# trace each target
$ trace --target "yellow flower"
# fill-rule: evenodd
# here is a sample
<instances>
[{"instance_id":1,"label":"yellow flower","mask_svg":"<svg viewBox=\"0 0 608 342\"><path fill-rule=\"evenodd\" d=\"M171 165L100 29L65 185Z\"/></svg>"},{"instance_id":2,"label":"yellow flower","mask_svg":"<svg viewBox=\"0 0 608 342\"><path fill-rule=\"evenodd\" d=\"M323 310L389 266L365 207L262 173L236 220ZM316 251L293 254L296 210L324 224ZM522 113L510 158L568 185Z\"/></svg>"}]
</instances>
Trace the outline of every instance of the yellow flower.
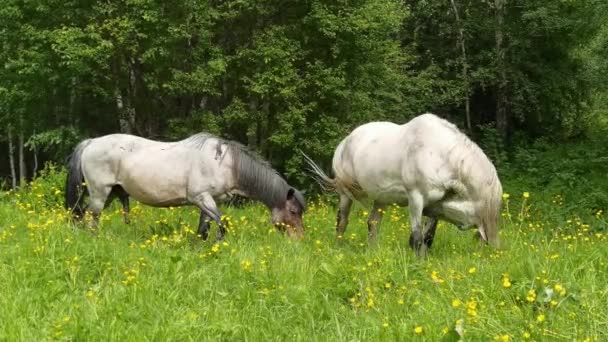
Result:
<instances>
[{"instance_id":1,"label":"yellow flower","mask_svg":"<svg viewBox=\"0 0 608 342\"><path fill-rule=\"evenodd\" d=\"M414 330L414 332L418 335L422 334L423 332L423 327L421 326L416 326Z\"/></svg>"},{"instance_id":2,"label":"yellow flower","mask_svg":"<svg viewBox=\"0 0 608 342\"><path fill-rule=\"evenodd\" d=\"M389 323L388 322L384 322L383 325L384 328L388 328L389 327Z\"/></svg>"},{"instance_id":3,"label":"yellow flower","mask_svg":"<svg viewBox=\"0 0 608 342\"><path fill-rule=\"evenodd\" d=\"M527 331L526 330L523 334L524 339L529 339L531 336L531 334Z\"/></svg>"},{"instance_id":4,"label":"yellow flower","mask_svg":"<svg viewBox=\"0 0 608 342\"><path fill-rule=\"evenodd\" d=\"M476 273L476 268L474 267L470 267L472 268L469 268L468 272L469 274L473 274Z\"/></svg>"},{"instance_id":5,"label":"yellow flower","mask_svg":"<svg viewBox=\"0 0 608 342\"><path fill-rule=\"evenodd\" d=\"M507 193L503 193L502 198L506 200L509 199L510 195L510 194Z\"/></svg>"},{"instance_id":6,"label":"yellow flower","mask_svg":"<svg viewBox=\"0 0 608 342\"><path fill-rule=\"evenodd\" d=\"M530 195L529 192L525 192L524 191L523 196L525 199L529 198Z\"/></svg>"},{"instance_id":7,"label":"yellow flower","mask_svg":"<svg viewBox=\"0 0 608 342\"><path fill-rule=\"evenodd\" d=\"M245 271L249 271L250 270L252 266L252 262L250 260L246 259L244 260L242 260L240 264L241 264L241 268Z\"/></svg>"},{"instance_id":8,"label":"yellow flower","mask_svg":"<svg viewBox=\"0 0 608 342\"><path fill-rule=\"evenodd\" d=\"M534 302L536 299L536 294L534 289L530 289L532 290L529 290L527 295L526 300L529 302Z\"/></svg>"},{"instance_id":9,"label":"yellow flower","mask_svg":"<svg viewBox=\"0 0 608 342\"><path fill-rule=\"evenodd\" d=\"M494 341L507 342L511 341L509 335L499 335L494 337Z\"/></svg>"},{"instance_id":10,"label":"yellow flower","mask_svg":"<svg viewBox=\"0 0 608 342\"><path fill-rule=\"evenodd\" d=\"M540 323L545 321L545 315L541 313L541 315L540 313L537 317L537 322L539 322Z\"/></svg>"},{"instance_id":11,"label":"yellow flower","mask_svg":"<svg viewBox=\"0 0 608 342\"><path fill-rule=\"evenodd\" d=\"M512 284L511 283L508 277L509 276L505 276L503 279L503 287L506 288L510 288Z\"/></svg>"},{"instance_id":12,"label":"yellow flower","mask_svg":"<svg viewBox=\"0 0 608 342\"><path fill-rule=\"evenodd\" d=\"M462 301L459 299L454 299L452 302L452 307L457 308L461 306L462 305Z\"/></svg>"}]
</instances>

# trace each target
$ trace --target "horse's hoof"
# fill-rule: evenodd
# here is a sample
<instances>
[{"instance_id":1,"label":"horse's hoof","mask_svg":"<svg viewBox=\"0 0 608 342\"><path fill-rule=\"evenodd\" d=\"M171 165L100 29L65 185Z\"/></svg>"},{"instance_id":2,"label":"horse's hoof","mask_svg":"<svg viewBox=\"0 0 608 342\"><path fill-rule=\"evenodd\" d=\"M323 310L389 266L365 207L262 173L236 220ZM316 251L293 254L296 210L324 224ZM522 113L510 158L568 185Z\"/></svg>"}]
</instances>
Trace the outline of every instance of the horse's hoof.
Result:
<instances>
[{"instance_id":1,"label":"horse's hoof","mask_svg":"<svg viewBox=\"0 0 608 342\"><path fill-rule=\"evenodd\" d=\"M430 249L433 243L434 239L434 237L425 236L423 243L426 244L429 249Z\"/></svg>"},{"instance_id":2,"label":"horse's hoof","mask_svg":"<svg viewBox=\"0 0 608 342\"><path fill-rule=\"evenodd\" d=\"M423 238L421 232L417 231L415 231L411 233L409 241L409 244L412 249L417 250L423 243Z\"/></svg>"},{"instance_id":3,"label":"horse's hoof","mask_svg":"<svg viewBox=\"0 0 608 342\"><path fill-rule=\"evenodd\" d=\"M428 250L428 246L427 245L423 243L417 250L416 248L416 253L417 257L421 258L425 258L427 255Z\"/></svg>"}]
</instances>

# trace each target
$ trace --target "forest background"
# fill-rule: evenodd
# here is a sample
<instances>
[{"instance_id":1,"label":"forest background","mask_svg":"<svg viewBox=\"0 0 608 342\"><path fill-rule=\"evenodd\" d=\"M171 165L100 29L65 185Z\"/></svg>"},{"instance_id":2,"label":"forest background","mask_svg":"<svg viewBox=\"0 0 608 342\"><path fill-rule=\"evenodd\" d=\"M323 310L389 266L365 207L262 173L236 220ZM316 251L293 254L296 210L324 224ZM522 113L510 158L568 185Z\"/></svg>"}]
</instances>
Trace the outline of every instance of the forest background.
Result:
<instances>
[{"instance_id":1,"label":"forest background","mask_svg":"<svg viewBox=\"0 0 608 342\"><path fill-rule=\"evenodd\" d=\"M307 190L314 187L303 171L303 160L297 149L304 150L328 170L334 147L353 128L368 121L385 120L403 123L418 114L431 111L457 124L482 147L508 181L526 183L525 189L544 188L551 182L556 192L575 187L589 207L608 207L608 197L600 191L608 166L606 158L608 106L608 2L596 0L495 0L487 1L447 0L274 1L124 0L115 1L67 0L3 0L0 17L0 188L17 187L40 171L47 160L62 165L78 140L110 133L125 132L161 140L181 139L202 130L240 141L264 156L293 183Z\"/></svg>"}]
</instances>

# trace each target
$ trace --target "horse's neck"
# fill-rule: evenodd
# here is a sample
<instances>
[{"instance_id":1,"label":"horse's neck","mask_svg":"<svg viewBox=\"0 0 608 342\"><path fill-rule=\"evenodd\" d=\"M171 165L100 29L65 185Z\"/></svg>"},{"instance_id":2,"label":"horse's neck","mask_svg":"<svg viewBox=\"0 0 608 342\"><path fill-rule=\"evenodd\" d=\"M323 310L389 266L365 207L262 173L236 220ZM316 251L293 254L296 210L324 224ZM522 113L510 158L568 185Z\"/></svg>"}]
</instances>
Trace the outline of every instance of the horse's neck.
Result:
<instances>
[{"instance_id":1,"label":"horse's neck","mask_svg":"<svg viewBox=\"0 0 608 342\"><path fill-rule=\"evenodd\" d=\"M287 182L277 174L266 169L261 169L253 168L251 169L241 171L235 185L235 192L249 198L263 203L270 209L279 205L283 195L286 196L289 188ZM256 171L260 171L261 170L262 174L256 174Z\"/></svg>"}]
</instances>

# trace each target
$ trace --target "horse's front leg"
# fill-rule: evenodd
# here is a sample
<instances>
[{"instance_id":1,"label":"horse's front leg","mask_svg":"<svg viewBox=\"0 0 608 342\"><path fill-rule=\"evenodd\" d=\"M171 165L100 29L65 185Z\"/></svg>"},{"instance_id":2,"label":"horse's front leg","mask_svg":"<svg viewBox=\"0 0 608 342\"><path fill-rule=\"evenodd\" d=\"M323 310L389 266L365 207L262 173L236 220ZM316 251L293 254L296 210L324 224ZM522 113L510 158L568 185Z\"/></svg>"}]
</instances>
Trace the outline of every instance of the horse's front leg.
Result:
<instances>
[{"instance_id":1,"label":"horse's front leg","mask_svg":"<svg viewBox=\"0 0 608 342\"><path fill-rule=\"evenodd\" d=\"M412 231L409 242L411 247L415 250L417 256L421 257L425 256L427 251L427 247L424 241L422 230L422 214L424 206L424 199L422 195L419 191L411 191L408 195L408 203L410 218L410 223Z\"/></svg>"},{"instance_id":2,"label":"horse's front leg","mask_svg":"<svg viewBox=\"0 0 608 342\"><path fill-rule=\"evenodd\" d=\"M373 245L377 243L377 237L378 227L381 222L385 209L385 205L380 204L376 201L374 201L373 207L368 219L368 244Z\"/></svg>"},{"instance_id":3,"label":"horse's front leg","mask_svg":"<svg viewBox=\"0 0 608 342\"><path fill-rule=\"evenodd\" d=\"M201 230L201 223L205 220L204 216L208 217L212 220L216 222L218 229L216 236L216 240L219 241L223 240L225 233L225 228L221 221L221 213L215 201L212 196L208 193L204 192L190 199L190 202L194 204L200 208L202 212L201 217L199 223L199 233ZM204 230L206 230L205 235L201 234L203 236L204 240L208 234L208 227Z\"/></svg>"},{"instance_id":4,"label":"horse's front leg","mask_svg":"<svg viewBox=\"0 0 608 342\"><path fill-rule=\"evenodd\" d=\"M340 239L342 238L345 232L346 228L348 224L350 210L352 206L352 200L348 196L344 194L340 194L340 199L338 211L337 216L336 230L337 238Z\"/></svg>"},{"instance_id":5,"label":"horse's front leg","mask_svg":"<svg viewBox=\"0 0 608 342\"><path fill-rule=\"evenodd\" d=\"M438 219L434 217L429 217L427 221L423 236L423 243L430 249L433 243L436 230L438 222Z\"/></svg>"},{"instance_id":6,"label":"horse's front leg","mask_svg":"<svg viewBox=\"0 0 608 342\"><path fill-rule=\"evenodd\" d=\"M423 234L423 240L425 245L430 249L433 243L436 230L439 219L437 218L440 216L438 211L432 207L427 207L423 209L423 215L428 217Z\"/></svg>"},{"instance_id":7,"label":"horse's front leg","mask_svg":"<svg viewBox=\"0 0 608 342\"><path fill-rule=\"evenodd\" d=\"M205 212L201 210L198 229L198 234L203 240L207 240L210 226L210 218L209 216L205 214Z\"/></svg>"}]
</instances>

